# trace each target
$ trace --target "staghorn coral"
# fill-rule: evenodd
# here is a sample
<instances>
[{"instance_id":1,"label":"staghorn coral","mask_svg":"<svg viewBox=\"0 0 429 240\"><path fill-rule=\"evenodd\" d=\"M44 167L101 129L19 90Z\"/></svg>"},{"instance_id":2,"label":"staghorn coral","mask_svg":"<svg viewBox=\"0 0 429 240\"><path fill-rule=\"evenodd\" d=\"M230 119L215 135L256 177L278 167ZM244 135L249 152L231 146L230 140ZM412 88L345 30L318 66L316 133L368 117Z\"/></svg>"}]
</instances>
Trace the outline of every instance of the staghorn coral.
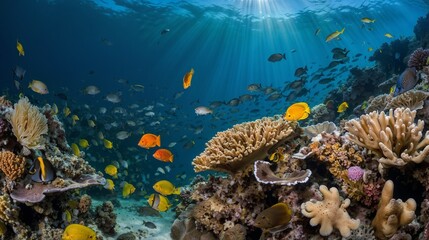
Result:
<instances>
[{"instance_id":1,"label":"staghorn coral","mask_svg":"<svg viewBox=\"0 0 429 240\"><path fill-rule=\"evenodd\" d=\"M24 158L20 156L15 155L14 153L9 151L4 151L6 152L0 152L0 168L4 174L5 174L8 179L14 181L24 175L26 162Z\"/></svg>"},{"instance_id":2,"label":"staghorn coral","mask_svg":"<svg viewBox=\"0 0 429 240\"><path fill-rule=\"evenodd\" d=\"M235 174L239 172L245 172L250 170L249 166L257 159L263 159L268 156L268 151L298 135L301 131L297 131L297 126L296 122L289 122L278 117L274 118L264 118L251 122L234 125L232 129L217 133L206 145L206 149L198 156L193 160L194 170L197 172L208 170L215 170Z\"/></svg>"},{"instance_id":3,"label":"staghorn coral","mask_svg":"<svg viewBox=\"0 0 429 240\"><path fill-rule=\"evenodd\" d=\"M412 111L414 110L418 110L423 108L424 102L429 96L429 93L424 91L416 90L410 90L393 98L389 101L385 107L385 110L400 108L408 108Z\"/></svg>"},{"instance_id":4,"label":"staghorn coral","mask_svg":"<svg viewBox=\"0 0 429 240\"><path fill-rule=\"evenodd\" d=\"M301 207L301 211L304 216L311 218L310 225L315 226L320 224L321 226L319 232L322 236L327 236L331 234L334 227L340 231L341 236L346 237L351 236L351 230L358 229L361 220L352 219L349 215L346 209L350 204L350 200L348 198L341 202L340 196L338 190L334 186L330 189L323 185L321 185L319 189L323 195L323 201L317 201L313 199L302 204Z\"/></svg>"},{"instance_id":5,"label":"staghorn coral","mask_svg":"<svg viewBox=\"0 0 429 240\"><path fill-rule=\"evenodd\" d=\"M424 124L420 119L416 125L414 122L416 111L411 111L408 109L397 108L394 112L392 108L387 116L383 113L374 112L361 116L359 121L354 119L347 122L345 128L349 132L347 136L350 140L358 145L369 149L381 158L377 160L379 163L378 169L381 174L385 173L385 169L393 166L400 168L404 166L409 162L420 163L429 155L429 136L428 131L421 141Z\"/></svg>"},{"instance_id":6,"label":"staghorn coral","mask_svg":"<svg viewBox=\"0 0 429 240\"><path fill-rule=\"evenodd\" d=\"M406 202L402 202L400 199L398 200L393 199L393 195L394 185L392 181L388 180L385 184L383 188L381 197L380 204L375 217L372 222L372 225L375 231L375 236L380 239L388 239L394 235L397 231L399 227L406 225L412 222L415 217L416 203L414 199L410 198Z\"/></svg>"},{"instance_id":7,"label":"staghorn coral","mask_svg":"<svg viewBox=\"0 0 429 240\"><path fill-rule=\"evenodd\" d=\"M422 70L424 66L429 65L427 64L427 60L429 57L429 49L418 48L412 53L408 61L408 67L413 68L411 67L415 67L418 70Z\"/></svg>"},{"instance_id":8,"label":"staghorn coral","mask_svg":"<svg viewBox=\"0 0 429 240\"><path fill-rule=\"evenodd\" d=\"M47 134L48 132L47 120L45 116L39 111L37 107L30 104L28 98L24 97L19 100L14 106L14 110L12 112L10 116L10 122L12 126L12 130L18 141L22 145L27 148L32 149L44 149L44 140L42 135Z\"/></svg>"}]
</instances>

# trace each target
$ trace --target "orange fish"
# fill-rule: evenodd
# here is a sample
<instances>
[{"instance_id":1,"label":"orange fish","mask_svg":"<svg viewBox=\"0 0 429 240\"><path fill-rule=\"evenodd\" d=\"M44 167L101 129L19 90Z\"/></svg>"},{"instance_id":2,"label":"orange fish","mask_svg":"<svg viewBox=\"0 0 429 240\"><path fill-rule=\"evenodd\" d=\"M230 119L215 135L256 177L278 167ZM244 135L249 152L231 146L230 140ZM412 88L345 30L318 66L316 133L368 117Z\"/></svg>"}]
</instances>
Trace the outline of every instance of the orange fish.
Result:
<instances>
[{"instance_id":1,"label":"orange fish","mask_svg":"<svg viewBox=\"0 0 429 240\"><path fill-rule=\"evenodd\" d=\"M183 88L186 89L190 87L192 78L194 73L194 69L192 67L191 69L188 73L187 72L183 78Z\"/></svg>"},{"instance_id":2,"label":"orange fish","mask_svg":"<svg viewBox=\"0 0 429 240\"><path fill-rule=\"evenodd\" d=\"M147 149L152 148L156 146L160 147L161 145L161 140L160 135L157 136L153 134L147 133L142 136L138 144L138 146L142 147Z\"/></svg>"},{"instance_id":3,"label":"orange fish","mask_svg":"<svg viewBox=\"0 0 429 240\"><path fill-rule=\"evenodd\" d=\"M154 158L161 161L166 162L173 162L173 155L169 150L165 149L158 149L153 155Z\"/></svg>"}]
</instances>

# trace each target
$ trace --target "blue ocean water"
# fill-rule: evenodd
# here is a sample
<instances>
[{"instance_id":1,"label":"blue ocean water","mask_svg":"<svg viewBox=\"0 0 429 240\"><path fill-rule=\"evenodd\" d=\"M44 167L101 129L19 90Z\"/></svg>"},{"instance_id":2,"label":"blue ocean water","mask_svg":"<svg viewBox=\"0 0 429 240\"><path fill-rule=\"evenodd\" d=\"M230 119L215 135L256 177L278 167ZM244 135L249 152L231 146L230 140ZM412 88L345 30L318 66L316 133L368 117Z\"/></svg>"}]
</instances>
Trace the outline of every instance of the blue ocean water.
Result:
<instances>
[{"instance_id":1,"label":"blue ocean water","mask_svg":"<svg viewBox=\"0 0 429 240\"><path fill-rule=\"evenodd\" d=\"M156 181L164 178L178 182L176 175L184 173L192 177L192 159L203 150L206 142L217 132L229 128L234 124L282 113L294 102L305 101L314 106L324 101L327 93L343 84L349 75L348 70L354 66L363 67L375 65L368 59L383 43L414 36L413 28L419 18L429 11L428 1L387 1L373 0L351 1L278 1L274 0L206 1L44 1L17 1L5 0L0 2L0 37L1 41L0 92L16 100L21 92L29 97L31 102L40 106L56 103L60 110L60 117L65 123L69 144L82 138L97 141L98 131L114 143L114 148L106 150L101 146L92 146L86 151L89 161L101 171L111 162L125 160L129 165L127 177L121 170L123 180L139 183L142 174L151 176L147 189ZM350 60L330 76L336 78L329 87L308 80L305 86L309 92L303 96L287 99L291 90L284 86L297 79L294 74L296 68L307 66L310 77L332 61L331 48L348 48ZM165 168L166 164L152 159L153 151L136 147L143 132L162 135L163 146L176 142L171 148L176 160L169 165L172 173L155 176L158 167ZM246 94L252 94L252 100L244 101L237 106L223 105L213 109L213 115L195 116L194 109L200 106L208 106L215 101L227 102ZM262 91L251 92L246 89L251 84L261 84L262 90L271 87L283 95L278 99L268 101L269 95ZM50 93L43 96L26 87L33 78L42 81L48 86ZM27 70L20 89L15 89L12 71L17 65ZM185 91L182 86L182 78L192 67L195 71L191 87ZM73 126L70 119L62 116L61 111L67 106L81 119ZM287 59L274 63L266 60L272 53L285 53ZM84 94L83 89L90 85L96 85L102 92L94 96ZM121 103L112 103L105 100L105 95L121 92ZM325 43L326 35L345 28L344 33L337 39ZM132 132L127 140L115 139L118 131ZM19 56L15 46L18 39L24 47L26 56ZM92 118L98 125L91 129L85 122ZM375 19L375 23L361 23L363 17ZM142 92L131 89L136 84L145 86ZM99 113L100 106L108 109L106 114ZM155 113L154 117L145 116L150 111ZM133 121L137 126L132 126L125 121ZM394 38L386 38L385 33L391 34ZM164 29L170 29L166 34L160 34ZM154 106L153 110L143 110L149 106ZM129 108L133 104L138 104L138 108Z\"/></svg>"}]
</instances>

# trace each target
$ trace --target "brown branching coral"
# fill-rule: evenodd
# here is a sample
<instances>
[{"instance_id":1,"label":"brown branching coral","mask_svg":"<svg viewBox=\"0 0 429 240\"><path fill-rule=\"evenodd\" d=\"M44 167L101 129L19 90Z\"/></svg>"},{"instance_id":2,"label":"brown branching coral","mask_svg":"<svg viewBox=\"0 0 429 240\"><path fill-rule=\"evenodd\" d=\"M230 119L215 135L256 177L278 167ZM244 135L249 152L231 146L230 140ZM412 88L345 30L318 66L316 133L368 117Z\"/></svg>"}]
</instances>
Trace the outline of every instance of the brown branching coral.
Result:
<instances>
[{"instance_id":1,"label":"brown branching coral","mask_svg":"<svg viewBox=\"0 0 429 240\"><path fill-rule=\"evenodd\" d=\"M23 175L25 171L25 167L26 163L23 157L15 155L14 153L9 151L4 151L6 152L0 152L0 168L9 180L15 181L15 180Z\"/></svg>"},{"instance_id":2,"label":"brown branching coral","mask_svg":"<svg viewBox=\"0 0 429 240\"><path fill-rule=\"evenodd\" d=\"M349 132L348 137L351 141L370 150L380 157L378 160L379 164L378 168L380 173L384 173L386 168L394 166L400 168L411 162L420 163L429 155L429 136L428 131L422 140L422 131L424 127L424 122L419 120L417 124L414 123L416 112L408 109L398 108L394 112L392 108L387 116L384 112L379 113L375 112L361 116L359 121L354 119L347 122L345 128Z\"/></svg>"},{"instance_id":3,"label":"brown branching coral","mask_svg":"<svg viewBox=\"0 0 429 240\"><path fill-rule=\"evenodd\" d=\"M330 189L323 185L321 185L319 189L323 195L324 199L321 201L317 201L313 199L301 205L302 214L307 217L311 218L310 225L315 226L320 224L321 226L319 232L322 236L327 236L331 234L334 227L340 231L342 237L347 237L351 235L351 230L358 229L361 220L356 220L351 218L346 210L346 209L350 204L350 200L348 199L341 201L339 193L337 189L333 187Z\"/></svg>"},{"instance_id":4,"label":"brown branching coral","mask_svg":"<svg viewBox=\"0 0 429 240\"><path fill-rule=\"evenodd\" d=\"M19 102L14 105L14 109L11 114L10 118L10 122L12 126L12 130L18 141L22 145L27 148L32 149L44 149L43 140L43 135L47 134L48 130L47 121L46 117L39 111L37 107L30 104L28 98L24 97L19 100Z\"/></svg>"},{"instance_id":5,"label":"brown branching coral","mask_svg":"<svg viewBox=\"0 0 429 240\"><path fill-rule=\"evenodd\" d=\"M263 159L268 156L268 151L276 146L281 144L299 134L299 131L295 131L297 127L296 123L287 121L280 118L263 118L258 120L235 125L232 128L222 132L218 132L206 145L206 150L193 160L194 170L197 172L208 170L215 170L234 174L241 171L246 172L254 161L259 159Z\"/></svg>"},{"instance_id":6,"label":"brown branching coral","mask_svg":"<svg viewBox=\"0 0 429 240\"><path fill-rule=\"evenodd\" d=\"M406 202L402 202L400 199L398 200L393 199L393 195L394 185L392 181L388 180L385 184L383 188L382 193L380 204L375 217L372 222L372 225L375 231L375 236L380 239L388 239L394 235L397 231L399 227L406 225L412 222L415 217L416 203L414 199L410 198Z\"/></svg>"}]
</instances>

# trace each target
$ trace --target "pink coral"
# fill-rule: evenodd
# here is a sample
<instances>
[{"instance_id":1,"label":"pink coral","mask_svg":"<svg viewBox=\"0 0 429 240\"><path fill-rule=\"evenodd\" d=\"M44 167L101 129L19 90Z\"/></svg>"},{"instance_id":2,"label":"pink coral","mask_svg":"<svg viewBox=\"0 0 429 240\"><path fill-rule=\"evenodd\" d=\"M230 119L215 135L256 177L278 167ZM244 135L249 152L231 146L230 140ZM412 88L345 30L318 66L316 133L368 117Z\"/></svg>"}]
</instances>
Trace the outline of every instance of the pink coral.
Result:
<instances>
[{"instance_id":1,"label":"pink coral","mask_svg":"<svg viewBox=\"0 0 429 240\"><path fill-rule=\"evenodd\" d=\"M361 180L364 174L364 170L361 167L357 166L353 166L349 168L348 167L347 174L348 178L353 181L357 181Z\"/></svg>"}]
</instances>

